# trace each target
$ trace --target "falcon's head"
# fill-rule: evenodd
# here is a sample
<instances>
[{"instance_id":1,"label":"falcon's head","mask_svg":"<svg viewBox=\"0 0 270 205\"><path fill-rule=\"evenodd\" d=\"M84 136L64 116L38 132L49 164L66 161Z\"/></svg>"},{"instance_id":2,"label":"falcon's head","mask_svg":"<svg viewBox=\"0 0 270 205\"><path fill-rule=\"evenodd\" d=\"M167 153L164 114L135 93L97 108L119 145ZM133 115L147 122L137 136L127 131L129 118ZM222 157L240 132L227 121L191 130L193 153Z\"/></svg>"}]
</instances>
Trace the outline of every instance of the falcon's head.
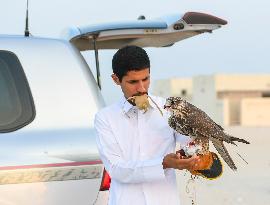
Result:
<instances>
[{"instance_id":1,"label":"falcon's head","mask_svg":"<svg viewBox=\"0 0 270 205\"><path fill-rule=\"evenodd\" d=\"M168 109L168 110L173 112L176 111L182 111L180 110L184 107L185 103L185 100L180 97L170 97L166 99L166 102L164 106L164 109Z\"/></svg>"}]
</instances>

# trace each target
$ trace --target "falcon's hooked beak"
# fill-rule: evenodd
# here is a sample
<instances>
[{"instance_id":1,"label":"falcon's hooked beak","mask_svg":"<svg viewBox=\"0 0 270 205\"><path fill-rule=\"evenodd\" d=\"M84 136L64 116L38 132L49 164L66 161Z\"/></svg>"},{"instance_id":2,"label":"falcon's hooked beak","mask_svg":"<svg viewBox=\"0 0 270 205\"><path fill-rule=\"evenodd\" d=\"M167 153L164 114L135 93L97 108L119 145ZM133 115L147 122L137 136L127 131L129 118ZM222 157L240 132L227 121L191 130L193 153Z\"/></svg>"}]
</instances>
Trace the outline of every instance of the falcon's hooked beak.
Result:
<instances>
[{"instance_id":1,"label":"falcon's hooked beak","mask_svg":"<svg viewBox=\"0 0 270 205\"><path fill-rule=\"evenodd\" d=\"M167 99L165 103L163 108L168 111L169 110L171 110L171 101Z\"/></svg>"},{"instance_id":2,"label":"falcon's hooked beak","mask_svg":"<svg viewBox=\"0 0 270 205\"><path fill-rule=\"evenodd\" d=\"M169 99L167 99L164 105L164 109L166 110L170 110L171 108L172 103L171 102Z\"/></svg>"},{"instance_id":3,"label":"falcon's hooked beak","mask_svg":"<svg viewBox=\"0 0 270 205\"><path fill-rule=\"evenodd\" d=\"M171 106L164 105L164 109L168 110L169 108L170 110Z\"/></svg>"}]
</instances>

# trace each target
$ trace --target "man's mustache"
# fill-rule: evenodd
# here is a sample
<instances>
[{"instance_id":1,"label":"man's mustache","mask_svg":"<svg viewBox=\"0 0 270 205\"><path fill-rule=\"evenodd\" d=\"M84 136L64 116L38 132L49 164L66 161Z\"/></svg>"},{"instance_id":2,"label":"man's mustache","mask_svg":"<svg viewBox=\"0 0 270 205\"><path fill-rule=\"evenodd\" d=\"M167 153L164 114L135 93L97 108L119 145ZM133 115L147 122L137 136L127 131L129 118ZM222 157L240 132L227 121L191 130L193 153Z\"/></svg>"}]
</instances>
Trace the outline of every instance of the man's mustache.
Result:
<instances>
[{"instance_id":1,"label":"man's mustache","mask_svg":"<svg viewBox=\"0 0 270 205\"><path fill-rule=\"evenodd\" d=\"M145 92L141 93L137 93L132 96L132 97L135 96L141 96L146 94L147 96L148 94L148 92Z\"/></svg>"}]
</instances>

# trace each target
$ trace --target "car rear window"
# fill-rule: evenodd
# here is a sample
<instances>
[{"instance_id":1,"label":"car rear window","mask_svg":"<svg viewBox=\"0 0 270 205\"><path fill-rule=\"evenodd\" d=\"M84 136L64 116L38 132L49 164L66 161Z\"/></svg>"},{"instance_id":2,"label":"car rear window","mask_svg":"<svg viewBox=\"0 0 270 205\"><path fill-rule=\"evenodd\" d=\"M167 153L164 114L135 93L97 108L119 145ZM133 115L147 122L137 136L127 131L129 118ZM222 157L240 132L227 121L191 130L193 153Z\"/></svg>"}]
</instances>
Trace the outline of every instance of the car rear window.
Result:
<instances>
[{"instance_id":1,"label":"car rear window","mask_svg":"<svg viewBox=\"0 0 270 205\"><path fill-rule=\"evenodd\" d=\"M0 133L11 132L23 127L28 124L34 119L35 115L35 110L33 100L26 77L23 70L22 66L19 61L17 57L14 53L7 51L0 51Z\"/></svg>"}]
</instances>

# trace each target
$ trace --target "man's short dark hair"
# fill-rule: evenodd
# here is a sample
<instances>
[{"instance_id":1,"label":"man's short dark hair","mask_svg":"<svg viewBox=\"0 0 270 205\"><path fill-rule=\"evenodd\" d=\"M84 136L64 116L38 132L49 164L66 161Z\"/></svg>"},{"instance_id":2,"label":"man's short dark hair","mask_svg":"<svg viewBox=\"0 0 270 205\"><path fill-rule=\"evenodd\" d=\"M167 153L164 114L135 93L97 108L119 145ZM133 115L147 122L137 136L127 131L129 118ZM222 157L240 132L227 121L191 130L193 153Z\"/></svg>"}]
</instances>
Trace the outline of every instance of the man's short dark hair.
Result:
<instances>
[{"instance_id":1,"label":"man's short dark hair","mask_svg":"<svg viewBox=\"0 0 270 205\"><path fill-rule=\"evenodd\" d=\"M148 68L150 69L150 61L148 56L146 52L143 48L136 46L125 46L117 51L113 57L112 62L113 73L119 78L120 82L122 81L122 77L126 75L128 71L132 71L135 70L137 71L142 70Z\"/></svg>"}]
</instances>

